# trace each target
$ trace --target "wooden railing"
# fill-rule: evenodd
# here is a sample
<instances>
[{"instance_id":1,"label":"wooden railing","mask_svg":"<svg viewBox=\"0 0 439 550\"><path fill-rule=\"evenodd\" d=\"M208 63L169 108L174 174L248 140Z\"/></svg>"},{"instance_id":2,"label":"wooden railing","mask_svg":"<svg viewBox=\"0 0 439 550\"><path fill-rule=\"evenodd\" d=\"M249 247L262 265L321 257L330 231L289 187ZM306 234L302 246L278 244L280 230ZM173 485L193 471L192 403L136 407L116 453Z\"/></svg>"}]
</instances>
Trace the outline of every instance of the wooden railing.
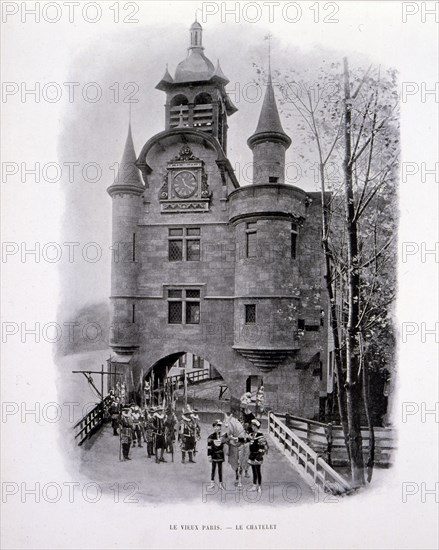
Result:
<instances>
[{"instance_id":1,"label":"wooden railing","mask_svg":"<svg viewBox=\"0 0 439 550\"><path fill-rule=\"evenodd\" d=\"M289 428L274 414L271 411L268 416L268 429L276 444L283 452L289 461L294 465L301 476L309 483L314 486L322 487L324 490L333 494L346 494L354 491L349 483L330 466L309 446Z\"/></svg>"},{"instance_id":2,"label":"wooden railing","mask_svg":"<svg viewBox=\"0 0 439 550\"><path fill-rule=\"evenodd\" d=\"M78 422L74 425L73 429L75 430L75 439L80 447L88 437L89 438L100 428L104 421L104 414L105 408L109 403L111 399L108 395L102 402L97 404L93 409Z\"/></svg>"},{"instance_id":3,"label":"wooden railing","mask_svg":"<svg viewBox=\"0 0 439 550\"><path fill-rule=\"evenodd\" d=\"M210 369L202 369L198 370L187 372L187 380L193 383L215 378L216 377L211 377L210 373ZM184 374L177 374L179 375L168 376L167 381L173 383L177 381L183 381Z\"/></svg>"},{"instance_id":4,"label":"wooden railing","mask_svg":"<svg viewBox=\"0 0 439 550\"><path fill-rule=\"evenodd\" d=\"M299 436L314 450L319 454L324 454L327 461L333 465L343 465L348 464L348 456L343 434L342 427L338 425L331 425L287 414L288 415L277 415L278 418L285 419L286 426ZM375 464L382 466L388 466L391 462L392 454L395 448L394 438L394 432L392 428L374 427L375 441ZM361 431L363 442L363 450L365 459L368 452L369 440L369 431L367 427L362 427Z\"/></svg>"}]
</instances>

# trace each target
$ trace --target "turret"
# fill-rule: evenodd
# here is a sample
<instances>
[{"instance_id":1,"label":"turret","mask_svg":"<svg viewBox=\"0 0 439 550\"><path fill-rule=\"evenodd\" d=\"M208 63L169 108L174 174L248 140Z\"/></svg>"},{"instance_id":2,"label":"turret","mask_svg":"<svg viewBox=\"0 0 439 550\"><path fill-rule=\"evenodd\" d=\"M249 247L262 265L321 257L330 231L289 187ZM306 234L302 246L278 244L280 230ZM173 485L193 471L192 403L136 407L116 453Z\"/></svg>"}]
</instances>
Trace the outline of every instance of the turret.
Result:
<instances>
[{"instance_id":1,"label":"turret","mask_svg":"<svg viewBox=\"0 0 439 550\"><path fill-rule=\"evenodd\" d=\"M138 347L138 337L134 299L130 297L135 295L137 291L137 281L139 261L136 245L137 228L139 219L142 194L144 190L139 171L135 164L136 158L131 130L129 125L128 133L122 158L117 175L113 183L107 190L112 199L112 252L111 285L112 309L112 333L110 339L110 344L114 350L120 353L130 353Z\"/></svg>"},{"instance_id":2,"label":"turret","mask_svg":"<svg viewBox=\"0 0 439 550\"><path fill-rule=\"evenodd\" d=\"M285 181L285 152L291 144L291 140L287 134L283 130L278 111L272 83L271 70L269 70L267 87L257 127L253 135L248 139L247 144L253 152L253 184L266 184L264 183L283 184Z\"/></svg>"}]
</instances>

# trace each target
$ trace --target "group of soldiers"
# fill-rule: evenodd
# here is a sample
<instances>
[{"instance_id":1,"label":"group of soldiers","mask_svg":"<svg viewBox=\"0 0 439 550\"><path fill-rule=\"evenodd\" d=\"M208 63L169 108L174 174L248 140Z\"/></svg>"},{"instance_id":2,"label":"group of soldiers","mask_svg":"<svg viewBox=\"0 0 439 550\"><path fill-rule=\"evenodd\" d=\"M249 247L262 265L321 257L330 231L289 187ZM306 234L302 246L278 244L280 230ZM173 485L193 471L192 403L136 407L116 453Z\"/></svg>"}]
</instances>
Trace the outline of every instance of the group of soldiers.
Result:
<instances>
[{"instance_id":1,"label":"group of soldiers","mask_svg":"<svg viewBox=\"0 0 439 550\"><path fill-rule=\"evenodd\" d=\"M186 407L179 422L173 406L146 406L142 408L134 403L127 405L122 404L120 399L111 394L111 401L109 408L114 436L120 436L120 460L131 460L129 455L131 447L142 447L145 442L147 458L155 457L155 463L166 463L165 452L172 453L173 460L174 445L177 437L180 443L182 462L186 463L186 454L189 462L194 463L197 442L200 438L200 432L199 417L196 410Z\"/></svg>"},{"instance_id":2,"label":"group of soldiers","mask_svg":"<svg viewBox=\"0 0 439 550\"><path fill-rule=\"evenodd\" d=\"M146 453L148 458L154 457L156 463L166 463L165 453L171 453L174 461L174 446L177 438L180 446L182 463L195 463L196 448L201 436L200 421L197 411L189 406L184 407L180 420L175 412L175 402L169 400L167 406L160 405L152 406L148 400L143 408L134 403L124 404L120 396L111 390L110 395L111 399L109 408L114 436L120 436L119 460L131 460L130 451L132 447L143 447L146 443ZM264 395L262 386L257 393L254 414L251 407L252 395L249 391L241 397L240 402L231 407L231 415L225 415L224 421L216 420L213 424L213 432L207 437L207 455L211 465L211 487L215 486L217 476L220 488L224 489L222 465L228 455L228 461L235 473L235 487L242 488L242 477L250 478L249 470L251 466L253 481L252 490L261 492L263 460L268 451L267 441L260 429L261 425L260 419L264 410Z\"/></svg>"}]
</instances>

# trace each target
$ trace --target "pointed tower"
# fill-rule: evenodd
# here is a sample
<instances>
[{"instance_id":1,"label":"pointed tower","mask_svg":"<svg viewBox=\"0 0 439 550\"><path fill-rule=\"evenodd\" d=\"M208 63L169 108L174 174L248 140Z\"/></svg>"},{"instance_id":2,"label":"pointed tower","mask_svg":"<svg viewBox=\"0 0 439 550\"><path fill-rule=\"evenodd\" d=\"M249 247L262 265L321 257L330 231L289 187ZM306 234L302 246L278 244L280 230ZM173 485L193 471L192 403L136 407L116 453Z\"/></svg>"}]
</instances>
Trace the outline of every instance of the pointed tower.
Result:
<instances>
[{"instance_id":1,"label":"pointed tower","mask_svg":"<svg viewBox=\"0 0 439 550\"><path fill-rule=\"evenodd\" d=\"M135 322L135 304L133 299L128 297L136 294L139 264L136 246L139 218L141 211L141 196L144 190L139 171L135 164L136 159L130 123L122 157L114 182L107 190L112 199L112 248L111 289L112 329L110 337L110 344L114 351L125 354L132 353L138 346L138 339L137 326Z\"/></svg>"},{"instance_id":2,"label":"pointed tower","mask_svg":"<svg viewBox=\"0 0 439 550\"><path fill-rule=\"evenodd\" d=\"M269 65L269 68L267 87L257 127L253 135L248 139L247 144L253 152L253 184L276 183L284 184L285 178L285 152L291 144L291 140L287 134L283 130L278 111L272 82L271 69Z\"/></svg>"},{"instance_id":3,"label":"pointed tower","mask_svg":"<svg viewBox=\"0 0 439 550\"><path fill-rule=\"evenodd\" d=\"M155 88L165 91L167 95L165 122L167 130L184 127L192 128L209 134L217 139L225 152L227 145L227 117L237 111L226 92L225 87L229 81L223 72L218 61L216 66L205 56L202 40L203 29L199 22L195 21L190 28L190 44L186 58L178 64L173 79L167 68L163 77Z\"/></svg>"},{"instance_id":4,"label":"pointed tower","mask_svg":"<svg viewBox=\"0 0 439 550\"><path fill-rule=\"evenodd\" d=\"M118 192L130 193L136 195L141 195L144 189L139 171L136 165L136 156L132 136L131 123L129 123L128 133L125 144L123 155L119 167L117 176L115 178L114 182L107 190L111 197Z\"/></svg>"}]
</instances>

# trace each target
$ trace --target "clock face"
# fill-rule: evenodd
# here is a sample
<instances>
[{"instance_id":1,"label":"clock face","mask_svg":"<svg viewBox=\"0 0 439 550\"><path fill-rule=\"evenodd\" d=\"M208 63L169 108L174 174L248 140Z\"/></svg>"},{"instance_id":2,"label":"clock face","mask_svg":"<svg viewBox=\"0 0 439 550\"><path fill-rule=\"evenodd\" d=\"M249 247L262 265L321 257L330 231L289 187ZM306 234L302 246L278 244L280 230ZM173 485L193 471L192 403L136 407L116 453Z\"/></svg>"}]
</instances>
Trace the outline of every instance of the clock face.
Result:
<instances>
[{"instance_id":1,"label":"clock face","mask_svg":"<svg viewBox=\"0 0 439 550\"><path fill-rule=\"evenodd\" d=\"M181 171L174 177L173 184L173 189L176 195L181 198L187 198L193 195L197 188L197 181L195 176L192 172L188 171Z\"/></svg>"}]
</instances>

